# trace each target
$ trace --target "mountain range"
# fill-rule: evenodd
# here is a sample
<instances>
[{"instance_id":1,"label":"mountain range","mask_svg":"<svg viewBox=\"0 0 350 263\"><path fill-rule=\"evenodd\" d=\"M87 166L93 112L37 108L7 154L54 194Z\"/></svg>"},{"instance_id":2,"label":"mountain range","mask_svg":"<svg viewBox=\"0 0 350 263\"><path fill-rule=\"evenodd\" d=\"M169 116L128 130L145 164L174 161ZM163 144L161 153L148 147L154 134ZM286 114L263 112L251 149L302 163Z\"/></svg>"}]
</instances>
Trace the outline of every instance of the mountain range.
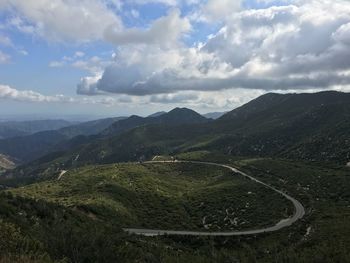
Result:
<instances>
[{"instance_id":1,"label":"mountain range","mask_svg":"<svg viewBox=\"0 0 350 263\"><path fill-rule=\"evenodd\" d=\"M28 135L43 131L51 130L55 130L73 125L74 123L68 121L62 120L37 120L33 121L8 121L0 122L0 139L4 138L8 138Z\"/></svg>"},{"instance_id":2,"label":"mountain range","mask_svg":"<svg viewBox=\"0 0 350 263\"><path fill-rule=\"evenodd\" d=\"M209 119L214 119L214 120L219 118L226 114L228 112L211 112L209 113L203 114L203 116Z\"/></svg>"},{"instance_id":3,"label":"mountain range","mask_svg":"<svg viewBox=\"0 0 350 263\"><path fill-rule=\"evenodd\" d=\"M86 132L77 137L70 136L63 132L72 129L66 128L57 131L54 140L43 133L35 134L40 142L27 140L34 137L21 137L13 139L4 152L4 140L0 141L0 152L15 158L26 160L27 164L19 168L23 171L36 171L49 167L63 167L68 168L82 165L144 160L160 154L171 155L185 152L198 151L212 151L234 156L257 157L276 157L318 162L331 162L344 165L350 161L350 94L330 91L312 94L278 94L272 93L264 95L232 111L225 114L217 120L210 120L189 109L183 108L177 108L169 112L147 117L134 116L112 121L105 128L94 129L95 135L88 137ZM17 148L12 146L16 143L21 144ZM35 156L40 158L27 158ZM78 131L71 134L77 135ZM27 149L23 147L29 145Z\"/></svg>"},{"instance_id":4,"label":"mountain range","mask_svg":"<svg viewBox=\"0 0 350 263\"><path fill-rule=\"evenodd\" d=\"M124 119L124 117L118 117L116 118L111 118L103 119L81 123L68 126L66 124L63 128L42 131L24 136L11 136L10 138L0 139L0 153L10 156L15 159L20 163L24 163L38 158L52 151L64 148L68 145L71 139L78 136L88 136L100 133L102 131L118 120ZM75 142L79 138L75 138L71 143Z\"/></svg>"},{"instance_id":5,"label":"mountain range","mask_svg":"<svg viewBox=\"0 0 350 263\"><path fill-rule=\"evenodd\" d=\"M152 124L174 125L203 123L209 120L192 110L177 108L167 113L154 115L147 117L132 116L127 118L123 117L103 119L78 124L56 130L39 132L26 136L14 137L0 140L0 153L8 155L24 163L34 160L51 152L65 150L92 140L96 138L103 138L125 132L134 128Z\"/></svg>"}]
</instances>

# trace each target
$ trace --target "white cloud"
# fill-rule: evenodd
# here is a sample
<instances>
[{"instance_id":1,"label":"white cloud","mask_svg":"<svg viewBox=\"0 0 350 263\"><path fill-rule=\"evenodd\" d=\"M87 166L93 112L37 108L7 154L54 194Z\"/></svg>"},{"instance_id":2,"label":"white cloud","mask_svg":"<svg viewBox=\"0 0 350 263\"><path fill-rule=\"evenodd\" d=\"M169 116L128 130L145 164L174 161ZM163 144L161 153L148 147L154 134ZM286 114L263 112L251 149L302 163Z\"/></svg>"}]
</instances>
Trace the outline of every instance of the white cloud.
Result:
<instances>
[{"instance_id":1,"label":"white cloud","mask_svg":"<svg viewBox=\"0 0 350 263\"><path fill-rule=\"evenodd\" d=\"M139 11L138 11L134 9L133 8L130 12L132 17L135 18L139 18L140 16L140 15Z\"/></svg>"},{"instance_id":2,"label":"white cloud","mask_svg":"<svg viewBox=\"0 0 350 263\"><path fill-rule=\"evenodd\" d=\"M18 101L33 102L72 102L72 99L64 96L63 95L49 96L43 95L37 92L36 92L29 90L25 90L21 91L10 87L11 86L4 85L0 85L0 99L6 99Z\"/></svg>"},{"instance_id":3,"label":"white cloud","mask_svg":"<svg viewBox=\"0 0 350 263\"><path fill-rule=\"evenodd\" d=\"M23 49L19 49L18 52L20 54L24 56L27 56L29 54L27 50Z\"/></svg>"},{"instance_id":4,"label":"white cloud","mask_svg":"<svg viewBox=\"0 0 350 263\"><path fill-rule=\"evenodd\" d=\"M9 63L11 59L10 55L8 55L4 53L0 50L0 64L5 64Z\"/></svg>"},{"instance_id":5,"label":"white cloud","mask_svg":"<svg viewBox=\"0 0 350 263\"><path fill-rule=\"evenodd\" d=\"M15 15L10 19L9 24L15 27L22 32L33 33L52 41L76 41L81 42L101 39L105 28L112 25L117 28L122 28L121 20L107 6L105 1L89 0L25 0L3 0L2 8L13 11Z\"/></svg>"},{"instance_id":6,"label":"white cloud","mask_svg":"<svg viewBox=\"0 0 350 263\"><path fill-rule=\"evenodd\" d=\"M176 0L132 0L129 2L133 2L131 3L142 5L151 3L155 3L162 4L170 6L176 6L178 5L180 1Z\"/></svg>"},{"instance_id":7,"label":"white cloud","mask_svg":"<svg viewBox=\"0 0 350 263\"><path fill-rule=\"evenodd\" d=\"M165 47L176 44L181 37L191 29L191 24L187 18L181 16L181 12L177 9L170 10L169 14L152 22L149 28L128 28L124 26L121 18L117 14L123 6L122 1L102 0L28 0L24 1L20 0L2 0L3 2L0 9L6 10L9 14L6 24L6 28L14 28L23 33L29 34L43 38L51 42L62 42L68 44L75 44L84 42L99 41L109 42L118 45L136 44L155 45ZM174 7L178 5L178 1L167 1L157 0L152 2L162 3ZM132 9L130 15L137 19L140 14L136 9ZM151 1L133 1L137 4L143 4L148 3Z\"/></svg>"},{"instance_id":8,"label":"white cloud","mask_svg":"<svg viewBox=\"0 0 350 263\"><path fill-rule=\"evenodd\" d=\"M174 9L166 16L162 17L158 19L153 22L150 28L146 29L132 28L121 31L113 26L108 27L105 32L105 39L110 42L116 45L143 44L152 45L157 45L163 47L168 47L177 44L180 37L191 30L191 24L187 18L182 18L179 9Z\"/></svg>"},{"instance_id":9,"label":"white cloud","mask_svg":"<svg viewBox=\"0 0 350 263\"><path fill-rule=\"evenodd\" d=\"M97 82L101 77L102 76L97 74L97 75L85 77L83 77L77 87L77 93L81 95L100 95L105 93L97 88Z\"/></svg>"},{"instance_id":10,"label":"white cloud","mask_svg":"<svg viewBox=\"0 0 350 263\"><path fill-rule=\"evenodd\" d=\"M225 19L225 25L205 43L197 47L171 46L165 49L149 46L145 46L134 48L128 46L121 49L116 58L114 64L107 67L101 78L84 84L84 91L91 90L95 93L101 92L135 95L165 94L191 90L196 91L210 91L237 88L268 90L313 89L329 89L335 86L350 84L350 75L343 73L350 71L350 25L350 2L342 1L314 0L310 1L300 1L293 5L247 10L229 14ZM140 40L137 32L126 40L130 42L135 37L135 42L144 41L145 37ZM94 87L89 90L88 85Z\"/></svg>"},{"instance_id":11,"label":"white cloud","mask_svg":"<svg viewBox=\"0 0 350 263\"><path fill-rule=\"evenodd\" d=\"M199 15L199 19L205 21L216 22L220 21L224 19L228 16L233 14L241 10L242 6L242 1L240 0L208 0L202 7Z\"/></svg>"},{"instance_id":12,"label":"white cloud","mask_svg":"<svg viewBox=\"0 0 350 263\"><path fill-rule=\"evenodd\" d=\"M85 56L85 53L81 51L77 51L77 53L76 51L74 57L76 58L80 58Z\"/></svg>"},{"instance_id":13,"label":"white cloud","mask_svg":"<svg viewBox=\"0 0 350 263\"><path fill-rule=\"evenodd\" d=\"M24 49L21 47L17 47L19 46L14 45L12 41L8 36L1 34L1 31L0 33L0 46L4 46L4 47L13 49L18 53L24 56L28 55L28 52Z\"/></svg>"},{"instance_id":14,"label":"white cloud","mask_svg":"<svg viewBox=\"0 0 350 263\"><path fill-rule=\"evenodd\" d=\"M108 61L104 60L97 56L94 56L90 58L85 60L77 60L70 65L72 66L79 69L85 70L89 72L94 74L98 74L102 72L104 67L105 67L111 63L108 59Z\"/></svg>"},{"instance_id":15,"label":"white cloud","mask_svg":"<svg viewBox=\"0 0 350 263\"><path fill-rule=\"evenodd\" d=\"M128 97L121 95L123 96L116 97L104 96L97 98L92 98L80 97L78 98L61 95L44 95L38 92L30 90L19 90L14 88L7 85L0 85L0 100L10 100L20 102L46 103L71 104L87 104L96 105L96 104L108 106L114 106L119 104L128 103L131 101Z\"/></svg>"},{"instance_id":16,"label":"white cloud","mask_svg":"<svg viewBox=\"0 0 350 263\"><path fill-rule=\"evenodd\" d=\"M101 71L102 73L104 71L102 70L113 62L109 59L103 59L97 56L87 57L84 52L78 51L72 56L64 56L61 60L53 61L49 62L49 67L56 68L67 66L87 71L92 74L97 74L101 75Z\"/></svg>"},{"instance_id":17,"label":"white cloud","mask_svg":"<svg viewBox=\"0 0 350 263\"><path fill-rule=\"evenodd\" d=\"M82 78L78 86L78 93L86 95L117 94L112 98L98 101L93 98L83 99L79 102L110 104L126 101L133 103L182 103L212 107L239 104L234 98L240 98L239 92L250 98L250 94L256 95L267 91L280 90L331 89L350 86L350 2L339 0L285 0L283 6L274 6L278 1L256 0L267 4L268 8L246 10L242 9L242 1L216 0L194 0L190 1L178 0L131 0L132 4L162 3L170 9L169 14L155 20L145 27L125 28L117 14L123 10L123 0L79 0L0 0L0 7L11 11L7 25L11 25L21 31L53 41L74 42L103 41L115 44L115 56L111 59L94 56L78 51L50 63L50 67L70 66L88 71L90 76ZM194 20L222 26L218 32L209 37L207 41L196 46L185 44L186 37L190 34L196 34L196 25L190 25ZM185 17L177 8L181 6L195 4L198 12ZM0 51L0 63L6 63L10 60L9 56ZM0 44L5 45L12 43L10 39L0 36ZM139 15L137 9L128 12L136 19Z\"/></svg>"},{"instance_id":18,"label":"white cloud","mask_svg":"<svg viewBox=\"0 0 350 263\"><path fill-rule=\"evenodd\" d=\"M62 61L52 61L49 63L49 67L55 68L62 67L66 64Z\"/></svg>"}]
</instances>

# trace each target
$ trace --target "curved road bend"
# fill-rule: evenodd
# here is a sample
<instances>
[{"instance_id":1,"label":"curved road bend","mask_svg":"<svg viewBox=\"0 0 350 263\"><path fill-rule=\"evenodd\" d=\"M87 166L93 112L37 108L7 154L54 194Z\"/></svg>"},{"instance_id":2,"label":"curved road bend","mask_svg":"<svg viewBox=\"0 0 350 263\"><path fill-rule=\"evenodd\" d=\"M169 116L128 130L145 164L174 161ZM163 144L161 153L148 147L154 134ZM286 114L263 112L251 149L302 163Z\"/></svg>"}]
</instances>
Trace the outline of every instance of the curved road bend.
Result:
<instances>
[{"instance_id":1,"label":"curved road bend","mask_svg":"<svg viewBox=\"0 0 350 263\"><path fill-rule=\"evenodd\" d=\"M243 231L217 232L188 231L159 230L149 229L142 229L124 228L123 230L131 234L134 234L148 236L171 235L190 236L230 236L253 235L277 231L283 228L287 227L291 225L304 216L305 210L302 204L297 200L285 193L237 169L228 165L219 164L210 162L190 161L151 161L145 163L190 163L208 165L216 166L226 168L245 177L274 191L278 193L293 203L295 210L294 214L292 217L282 220L275 225L270 227L259 229Z\"/></svg>"}]
</instances>

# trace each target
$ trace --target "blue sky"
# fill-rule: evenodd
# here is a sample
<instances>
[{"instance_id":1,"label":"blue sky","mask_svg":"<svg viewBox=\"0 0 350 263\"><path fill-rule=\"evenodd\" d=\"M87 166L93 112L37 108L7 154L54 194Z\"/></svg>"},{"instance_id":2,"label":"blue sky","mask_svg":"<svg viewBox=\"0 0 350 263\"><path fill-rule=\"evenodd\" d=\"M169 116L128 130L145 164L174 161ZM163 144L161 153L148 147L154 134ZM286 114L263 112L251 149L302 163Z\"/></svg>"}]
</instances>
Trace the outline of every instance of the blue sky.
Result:
<instances>
[{"instance_id":1,"label":"blue sky","mask_svg":"<svg viewBox=\"0 0 350 263\"><path fill-rule=\"evenodd\" d=\"M133 0L129 1L115 0L25 0L1 0L0 5L0 110L3 115L31 115L54 116L78 115L110 116L134 114L146 115L159 110L167 110L179 106L189 107L202 112L230 110L266 92L307 92L330 89L349 91L350 65L345 60L349 57L350 43L350 5L348 1L306 0L277 1L261 0L232 1L228 0Z\"/></svg>"}]
</instances>

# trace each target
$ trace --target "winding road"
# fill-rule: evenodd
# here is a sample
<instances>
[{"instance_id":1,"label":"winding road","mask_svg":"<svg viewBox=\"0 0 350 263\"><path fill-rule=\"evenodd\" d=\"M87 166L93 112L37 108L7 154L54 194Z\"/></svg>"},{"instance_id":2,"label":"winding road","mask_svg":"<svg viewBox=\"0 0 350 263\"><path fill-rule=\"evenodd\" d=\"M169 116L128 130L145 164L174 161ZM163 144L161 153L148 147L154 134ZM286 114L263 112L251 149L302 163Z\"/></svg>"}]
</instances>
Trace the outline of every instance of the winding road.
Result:
<instances>
[{"instance_id":1,"label":"winding road","mask_svg":"<svg viewBox=\"0 0 350 263\"><path fill-rule=\"evenodd\" d=\"M274 232L286 227L290 226L304 216L305 210L302 204L297 200L282 191L275 188L235 168L230 166L211 162L191 161L149 161L148 163L187 163L209 165L221 167L226 168L237 174L241 175L278 193L287 199L292 202L295 208L294 215L286 219L281 220L280 222L273 226L265 228L242 231L217 232L187 231L160 230L150 229L144 229L124 228L123 230L131 234L134 234L146 236L174 235L181 236L222 236L220 237L229 236L235 236L254 235L263 233Z\"/></svg>"}]
</instances>

